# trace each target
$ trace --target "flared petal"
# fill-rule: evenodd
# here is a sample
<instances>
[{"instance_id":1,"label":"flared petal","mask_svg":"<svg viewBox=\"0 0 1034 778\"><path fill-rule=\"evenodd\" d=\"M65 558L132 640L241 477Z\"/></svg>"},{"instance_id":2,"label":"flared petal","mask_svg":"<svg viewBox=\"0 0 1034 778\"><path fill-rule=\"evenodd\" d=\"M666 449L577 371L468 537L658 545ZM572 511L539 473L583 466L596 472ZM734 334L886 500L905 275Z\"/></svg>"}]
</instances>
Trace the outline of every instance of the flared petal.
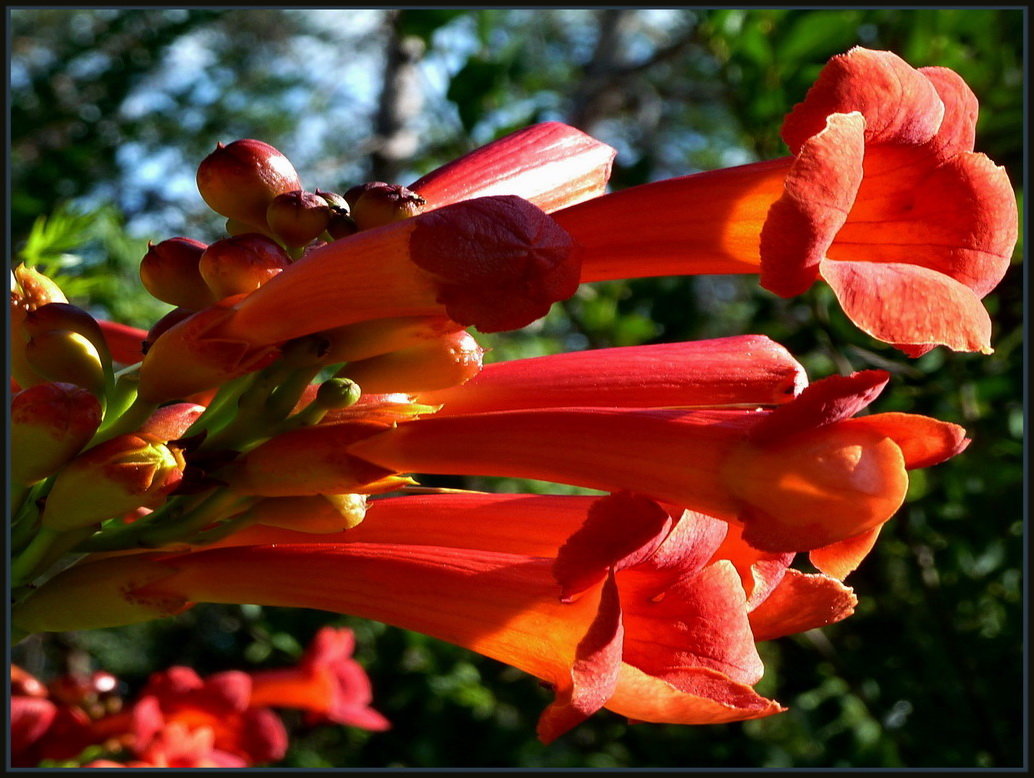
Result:
<instances>
[{"instance_id":1,"label":"flared petal","mask_svg":"<svg viewBox=\"0 0 1034 778\"><path fill-rule=\"evenodd\" d=\"M832 114L822 129L804 142L784 181L784 192L769 210L760 234L760 282L762 286L784 297L794 296L807 290L818 277L820 263L849 216L863 178L863 169L865 120L860 113Z\"/></svg>"},{"instance_id":2,"label":"flared petal","mask_svg":"<svg viewBox=\"0 0 1034 778\"><path fill-rule=\"evenodd\" d=\"M750 613L749 619L756 641L763 641L820 627L839 621L851 615L857 603L857 599L852 590L833 578L823 575L810 575L791 569L771 595L760 606Z\"/></svg>"},{"instance_id":3,"label":"flared petal","mask_svg":"<svg viewBox=\"0 0 1034 778\"><path fill-rule=\"evenodd\" d=\"M641 563L655 552L671 531L674 519L654 501L626 492L593 501L584 524L568 538L558 551L552 572L562 588L561 599L569 601L606 579L611 572Z\"/></svg>"},{"instance_id":4,"label":"flared petal","mask_svg":"<svg viewBox=\"0 0 1034 778\"><path fill-rule=\"evenodd\" d=\"M821 273L833 290L846 314L861 329L881 341L914 345L945 345L957 351L993 352L990 342L991 321L978 296L965 286L946 275L920 266L896 263L854 262L825 260L821 264Z\"/></svg>"},{"instance_id":5,"label":"flared petal","mask_svg":"<svg viewBox=\"0 0 1034 778\"><path fill-rule=\"evenodd\" d=\"M575 658L570 670L570 678L556 688L556 698L541 714L537 727L539 739L548 744L605 706L617 689L620 674L625 633L617 584L612 570L603 584L598 611L585 635L578 643Z\"/></svg>"},{"instance_id":6,"label":"flared petal","mask_svg":"<svg viewBox=\"0 0 1034 778\"><path fill-rule=\"evenodd\" d=\"M874 546L882 527L876 527L828 546L815 549L809 552L809 560L820 571L839 580L843 580L858 567Z\"/></svg>"},{"instance_id":7,"label":"flared petal","mask_svg":"<svg viewBox=\"0 0 1034 778\"><path fill-rule=\"evenodd\" d=\"M517 195L533 203L547 213L601 195L605 190L616 150L573 127L557 122L546 122L524 128L474 150L422 177L408 187L427 201L426 210L477 197L501 195Z\"/></svg>"},{"instance_id":8,"label":"flared petal","mask_svg":"<svg viewBox=\"0 0 1034 778\"><path fill-rule=\"evenodd\" d=\"M907 145L921 145L931 140L938 132L945 113L944 105L930 80L892 52L871 50L856 46L846 53L835 56L825 66L803 102L794 107L784 122L781 134L794 155L807 140L822 130L830 114L860 111L866 118L866 143L891 143Z\"/></svg>"}]
</instances>

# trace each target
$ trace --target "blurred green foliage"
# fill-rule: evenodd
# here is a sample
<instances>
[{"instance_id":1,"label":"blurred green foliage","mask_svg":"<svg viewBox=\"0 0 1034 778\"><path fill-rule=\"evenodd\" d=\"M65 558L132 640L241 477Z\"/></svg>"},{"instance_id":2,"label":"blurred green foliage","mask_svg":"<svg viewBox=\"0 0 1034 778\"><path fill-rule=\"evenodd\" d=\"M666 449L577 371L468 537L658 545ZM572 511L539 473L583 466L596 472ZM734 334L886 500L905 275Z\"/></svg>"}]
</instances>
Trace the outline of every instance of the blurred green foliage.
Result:
<instances>
[{"instance_id":1,"label":"blurred green foliage","mask_svg":"<svg viewBox=\"0 0 1034 778\"><path fill-rule=\"evenodd\" d=\"M531 121L570 120L618 148L614 187L781 155L780 119L805 93L826 59L855 45L894 50L915 66L940 65L959 71L982 101L977 147L1006 167L1017 187L1023 179L1023 10L992 9L885 9L406 10L390 17L374 11L21 9L12 12L12 237L22 256L58 275L77 304L145 328L161 314L133 277L147 241L183 234L211 241L221 228L190 187L195 166L216 141L255 136L280 147L295 163L308 187L344 188L367 174L378 74L390 36L417 38L423 45L419 150L398 170L401 184L466 150ZM534 721L550 697L535 681L510 668L426 637L347 617L301 610L203 606L171 620L125 628L31 638L16 649L15 658L43 676L93 662L137 689L150 671L185 663L202 672L283 665L295 660L320 624L351 625L375 689L375 705L393 721L392 731L374 734L338 727L306 728L297 720L285 767L959 767L1017 767L1024 757L1023 490L1023 286L1019 247L1013 268L986 302L995 323L993 356L933 352L912 362L854 329L824 286L792 300L776 299L747 278L664 278L592 285L524 331L481 338L495 360L586 348L763 332L787 346L815 377L871 367L888 369L894 381L875 408L926 414L964 424L974 442L964 455L914 476L905 507L885 528L874 553L849 580L861 600L856 615L838 625L760 646L768 672L759 689L790 708L783 715L739 724L694 728L629 724L605 711L547 748L534 739ZM555 491L551 485L476 478L466 486Z\"/></svg>"}]
</instances>

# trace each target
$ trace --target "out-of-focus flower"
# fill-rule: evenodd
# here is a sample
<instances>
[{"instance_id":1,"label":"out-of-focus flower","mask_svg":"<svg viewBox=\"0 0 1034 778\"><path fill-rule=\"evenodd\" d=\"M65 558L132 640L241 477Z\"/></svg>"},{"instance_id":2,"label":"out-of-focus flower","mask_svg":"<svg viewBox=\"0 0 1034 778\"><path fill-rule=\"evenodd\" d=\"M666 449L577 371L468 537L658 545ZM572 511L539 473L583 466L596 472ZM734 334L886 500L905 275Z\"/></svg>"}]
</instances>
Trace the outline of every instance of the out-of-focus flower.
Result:
<instances>
[{"instance_id":1,"label":"out-of-focus flower","mask_svg":"<svg viewBox=\"0 0 1034 778\"><path fill-rule=\"evenodd\" d=\"M231 671L214 674L203 679L188 667L173 667L166 671L153 674L133 708L134 750L142 754L148 753L155 739L169 736L164 734L170 726L179 725L191 732L211 731L210 752L220 752L236 758L246 765L266 763L282 759L287 747L287 735L280 717L267 708L253 705L251 698L251 677L245 672ZM207 737L194 745L207 743Z\"/></svg>"},{"instance_id":2,"label":"out-of-focus flower","mask_svg":"<svg viewBox=\"0 0 1034 778\"><path fill-rule=\"evenodd\" d=\"M946 68L912 68L896 54L857 47L831 60L806 98L788 115L782 131L793 157L646 184L582 203L552 214L583 248L583 281L681 274L761 272L761 285L785 297L801 293L820 277L830 284L848 316L867 333L916 356L939 344L961 351L990 351L990 320L979 299L996 287L1007 269L1017 236L1017 203L1005 171L973 150L977 100L959 76Z\"/></svg>"},{"instance_id":3,"label":"out-of-focus flower","mask_svg":"<svg viewBox=\"0 0 1034 778\"><path fill-rule=\"evenodd\" d=\"M372 693L370 682L362 666L352 658L355 642L352 630L324 627L318 631L296 667L256 671L251 674L252 680L251 704L255 706L288 707L307 711L310 723L329 721L376 731L389 729L390 724L383 716L371 707Z\"/></svg>"}]
</instances>

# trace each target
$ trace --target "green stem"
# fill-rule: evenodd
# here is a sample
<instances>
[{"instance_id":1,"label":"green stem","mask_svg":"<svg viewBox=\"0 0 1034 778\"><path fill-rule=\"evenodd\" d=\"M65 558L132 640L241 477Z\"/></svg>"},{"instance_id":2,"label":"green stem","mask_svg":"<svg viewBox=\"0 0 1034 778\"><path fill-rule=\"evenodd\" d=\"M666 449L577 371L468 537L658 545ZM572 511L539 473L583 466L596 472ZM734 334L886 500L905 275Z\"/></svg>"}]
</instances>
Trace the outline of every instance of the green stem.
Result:
<instances>
[{"instance_id":1,"label":"green stem","mask_svg":"<svg viewBox=\"0 0 1034 778\"><path fill-rule=\"evenodd\" d=\"M188 503L182 498L172 501L145 518L131 524L114 527L85 539L75 549L81 552L97 552L144 548L155 548L179 542L191 542L195 535L228 516L233 516L259 499L240 495L221 488L209 493L198 500Z\"/></svg>"},{"instance_id":2,"label":"green stem","mask_svg":"<svg viewBox=\"0 0 1034 778\"><path fill-rule=\"evenodd\" d=\"M113 438L135 431L146 421L158 406L158 403L147 401L137 396L129 407L119 417L109 416L112 420L111 424L104 423L86 448L88 449Z\"/></svg>"},{"instance_id":3,"label":"green stem","mask_svg":"<svg viewBox=\"0 0 1034 778\"><path fill-rule=\"evenodd\" d=\"M247 374L224 384L217 392L206 409L185 432L183 437L189 437L205 430L210 430L223 425L227 416L232 414L236 407L237 402L242 393L246 391L256 378L255 374Z\"/></svg>"},{"instance_id":4,"label":"green stem","mask_svg":"<svg viewBox=\"0 0 1034 778\"><path fill-rule=\"evenodd\" d=\"M187 514L179 521L169 522L154 526L140 536L139 545L156 548L175 542L191 542L195 536L226 517L235 515L248 507L260 498L243 496L222 488L214 492L196 508Z\"/></svg>"},{"instance_id":5,"label":"green stem","mask_svg":"<svg viewBox=\"0 0 1034 778\"><path fill-rule=\"evenodd\" d=\"M10 574L12 589L30 583L43 574L66 553L67 553L96 531L91 527L64 532L59 532L43 526L23 552L12 561Z\"/></svg>"}]
</instances>

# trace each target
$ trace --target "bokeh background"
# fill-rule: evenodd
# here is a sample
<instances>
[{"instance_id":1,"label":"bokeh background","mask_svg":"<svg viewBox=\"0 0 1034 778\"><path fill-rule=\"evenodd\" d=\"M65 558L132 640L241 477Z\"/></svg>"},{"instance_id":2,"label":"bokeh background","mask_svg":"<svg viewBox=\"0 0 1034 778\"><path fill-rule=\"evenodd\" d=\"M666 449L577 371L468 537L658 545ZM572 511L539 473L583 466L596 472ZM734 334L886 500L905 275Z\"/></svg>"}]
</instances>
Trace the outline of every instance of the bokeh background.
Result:
<instances>
[{"instance_id":1,"label":"bokeh background","mask_svg":"<svg viewBox=\"0 0 1034 778\"><path fill-rule=\"evenodd\" d=\"M222 220L204 207L193 182L197 164L217 143L250 136L274 144L293 161L307 188L338 190L372 179L404 184L472 147L536 120L565 120L618 148L613 187L785 155L779 124L829 57L856 45L893 50L915 66L942 65L959 71L981 100L977 147L1008 169L1022 205L1025 10L717 10L683 9L526 10L20 9L10 11L10 231L15 260L28 257L60 280L73 302L104 316L146 328L169 308L144 295L136 270L148 242L183 234L209 243L224 234ZM1013 767L1024 763L1026 663L1023 592L1023 241L1005 280L986 301L995 323L993 356L965 355L938 349L914 362L854 329L822 285L788 302L759 289L754 277L669 278L595 284L521 332L480 338L494 360L584 348L763 333L786 345L816 377L874 367L890 370L894 381L874 409L923 413L966 425L974 442L962 457L914 474L907 501L863 566L848 579L861 599L855 616L838 625L760 645L768 672L758 688L790 708L783 715L739 724L695 728L629 724L605 711L547 748L534 739L534 722L550 696L533 678L459 648L373 622L306 610L202 606L171 620L132 627L31 638L14 649L14 659L44 677L75 669L103 668L118 674L128 695L154 670L187 663L203 673L291 664L320 624L350 625L391 731L376 734L340 727L305 727L294 719L287 767ZM462 486L508 490L549 490L540 483L467 479Z\"/></svg>"}]
</instances>

